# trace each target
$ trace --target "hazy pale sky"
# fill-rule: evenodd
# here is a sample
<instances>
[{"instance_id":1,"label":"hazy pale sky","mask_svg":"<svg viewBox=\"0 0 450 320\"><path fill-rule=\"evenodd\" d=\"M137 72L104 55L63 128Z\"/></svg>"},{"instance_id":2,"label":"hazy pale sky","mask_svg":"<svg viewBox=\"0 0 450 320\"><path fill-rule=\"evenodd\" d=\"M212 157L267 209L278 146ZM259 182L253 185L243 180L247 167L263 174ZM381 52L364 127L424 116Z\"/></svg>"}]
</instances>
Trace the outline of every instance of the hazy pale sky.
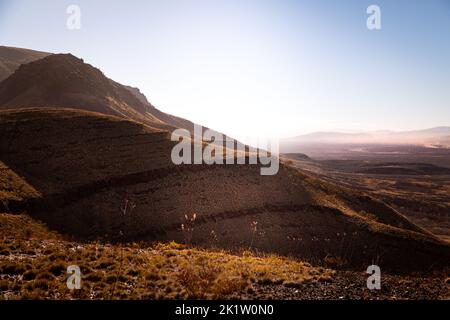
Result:
<instances>
[{"instance_id":1,"label":"hazy pale sky","mask_svg":"<svg viewBox=\"0 0 450 320\"><path fill-rule=\"evenodd\" d=\"M194 0L124 1L0 0L0 44L58 53L70 52L99 68L109 77L124 84L139 87L152 103L163 111L186 118L237 137L274 135L291 136L314 131L343 130L408 130L450 124L450 1L444 0L344 0L340 1L234 0ZM375 4L381 8L382 30L370 31L366 28L367 6ZM66 27L67 7L73 3L81 8L81 30L70 30Z\"/></svg>"}]
</instances>

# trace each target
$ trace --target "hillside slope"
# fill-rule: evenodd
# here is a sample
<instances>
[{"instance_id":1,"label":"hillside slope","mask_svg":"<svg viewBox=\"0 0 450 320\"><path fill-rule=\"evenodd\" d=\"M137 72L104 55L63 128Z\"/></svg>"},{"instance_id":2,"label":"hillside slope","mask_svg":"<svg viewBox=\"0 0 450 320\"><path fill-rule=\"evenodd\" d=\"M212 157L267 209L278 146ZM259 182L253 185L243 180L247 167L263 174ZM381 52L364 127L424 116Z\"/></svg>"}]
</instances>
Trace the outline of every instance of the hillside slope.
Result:
<instances>
[{"instance_id":1,"label":"hillside slope","mask_svg":"<svg viewBox=\"0 0 450 320\"><path fill-rule=\"evenodd\" d=\"M174 143L170 139L169 133L117 117L78 110L42 108L0 111L0 160L3 164L0 196L7 200L9 212L28 212L58 231L84 239L104 238L117 241L132 240L173 240L207 246L212 244L229 249L247 247L268 252L300 257L313 261L320 261L327 257L339 257L343 263L352 266L366 266L374 262L382 263L384 268L396 271L421 270L431 267L448 266L450 259L450 247L419 228L384 204L360 193L330 184L284 165L276 176L260 176L259 165L173 165L169 156ZM133 210L120 210L132 204Z\"/></svg>"},{"instance_id":2,"label":"hillside slope","mask_svg":"<svg viewBox=\"0 0 450 320\"><path fill-rule=\"evenodd\" d=\"M230 252L216 249L204 250L172 243L150 245L132 243L120 245L113 245L96 242L81 242L69 241L55 232L50 232L46 226L25 215L13 215L0 212L0 238L4 239L0 245L0 299L173 299L217 298L222 299L343 299L445 299L449 300L448 281L446 275L418 277L391 275L384 274L381 290L370 290L366 288L367 274L363 272L335 271L322 267L315 267L302 261L270 254L255 255L248 251ZM66 269L69 265L79 265L81 269L81 290L69 290L66 285L67 276Z\"/></svg>"},{"instance_id":3,"label":"hillside slope","mask_svg":"<svg viewBox=\"0 0 450 320\"><path fill-rule=\"evenodd\" d=\"M18 216L0 213L0 237L4 240L0 245L0 299L174 299L237 298L250 292L259 282L276 283L287 288L298 287L304 283L315 284L331 281L334 272L328 269L313 267L307 263L272 255L259 257L249 254L237 256L217 249L208 251L190 248L174 243L147 245L127 244L123 246L104 245L97 242L83 243L65 240L61 235L50 231L41 223L37 222L25 215ZM70 265L79 265L82 273L81 290L69 290L66 286L66 268Z\"/></svg>"},{"instance_id":4,"label":"hillside slope","mask_svg":"<svg viewBox=\"0 0 450 320\"><path fill-rule=\"evenodd\" d=\"M0 46L0 82L10 76L20 65L28 63L45 57L51 54L49 53L32 50L12 47Z\"/></svg>"},{"instance_id":5,"label":"hillside slope","mask_svg":"<svg viewBox=\"0 0 450 320\"><path fill-rule=\"evenodd\" d=\"M117 116L144 123L152 127L167 130L173 130L177 128L184 128L193 131L193 123L187 120L167 114L155 108L137 88L122 85L106 77L100 70L69 54L51 54L35 52L35 55L26 56L22 61L26 64L16 65L5 72L9 77L0 83L0 109L31 107L54 107L75 108ZM0 56L0 63L8 65L8 61ZM0 54L2 49L8 52L6 47L0 47ZM25 63L30 59L31 63Z\"/></svg>"}]
</instances>

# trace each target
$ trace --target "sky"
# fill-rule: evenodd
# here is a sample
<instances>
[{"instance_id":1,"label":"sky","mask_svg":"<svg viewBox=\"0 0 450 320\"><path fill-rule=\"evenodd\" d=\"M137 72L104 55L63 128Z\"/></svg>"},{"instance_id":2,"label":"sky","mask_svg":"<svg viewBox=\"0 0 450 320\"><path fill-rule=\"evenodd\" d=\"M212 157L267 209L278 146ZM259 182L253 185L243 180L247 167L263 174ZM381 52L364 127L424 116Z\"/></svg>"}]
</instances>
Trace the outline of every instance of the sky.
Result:
<instances>
[{"instance_id":1,"label":"sky","mask_svg":"<svg viewBox=\"0 0 450 320\"><path fill-rule=\"evenodd\" d=\"M315 131L413 130L450 124L450 0L296 0L144 0L113 1L99 0L0 0L0 44L56 53L70 53L101 69L107 76L121 83L140 88L150 102L161 110L193 121L236 137L288 137ZM381 30L369 30L366 25L368 5L379 5L381 12ZM81 11L80 30L69 30L66 25L69 15L66 11L69 5L78 5Z\"/></svg>"}]
</instances>

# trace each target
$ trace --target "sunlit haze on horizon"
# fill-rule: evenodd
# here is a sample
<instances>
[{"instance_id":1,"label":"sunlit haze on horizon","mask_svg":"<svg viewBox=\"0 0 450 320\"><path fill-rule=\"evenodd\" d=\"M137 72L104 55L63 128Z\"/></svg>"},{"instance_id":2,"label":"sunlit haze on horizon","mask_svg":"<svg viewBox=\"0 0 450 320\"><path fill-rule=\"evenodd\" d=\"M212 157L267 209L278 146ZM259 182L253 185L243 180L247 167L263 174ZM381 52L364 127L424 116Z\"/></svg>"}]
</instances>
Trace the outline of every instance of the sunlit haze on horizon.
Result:
<instances>
[{"instance_id":1,"label":"sunlit haze on horizon","mask_svg":"<svg viewBox=\"0 0 450 320\"><path fill-rule=\"evenodd\" d=\"M444 0L422 1L255 1L131 1L118 3L111 1L8 1L0 0L0 44L56 53L69 52L100 69L109 77L123 84L138 87L157 108L236 137L257 136L293 136L314 131L348 130L353 131L424 129L430 127L450 125L450 4ZM382 30L368 30L366 7L376 3L381 9ZM71 3L81 7L81 30L66 29L67 8Z\"/></svg>"}]
</instances>

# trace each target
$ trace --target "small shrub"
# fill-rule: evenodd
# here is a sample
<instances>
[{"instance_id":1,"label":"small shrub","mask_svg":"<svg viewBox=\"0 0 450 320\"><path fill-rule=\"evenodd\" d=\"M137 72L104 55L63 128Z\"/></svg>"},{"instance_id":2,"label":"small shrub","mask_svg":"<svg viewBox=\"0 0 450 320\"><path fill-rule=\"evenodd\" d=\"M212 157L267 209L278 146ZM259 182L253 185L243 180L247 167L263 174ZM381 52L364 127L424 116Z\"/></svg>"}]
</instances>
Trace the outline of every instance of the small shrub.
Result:
<instances>
[{"instance_id":1,"label":"small shrub","mask_svg":"<svg viewBox=\"0 0 450 320\"><path fill-rule=\"evenodd\" d=\"M9 286L9 282L6 280L0 280L0 291L4 291L8 290Z\"/></svg>"},{"instance_id":2,"label":"small shrub","mask_svg":"<svg viewBox=\"0 0 450 320\"><path fill-rule=\"evenodd\" d=\"M84 278L88 281L93 282L100 282L103 278L102 274L98 273L92 273L88 275Z\"/></svg>"},{"instance_id":3,"label":"small shrub","mask_svg":"<svg viewBox=\"0 0 450 320\"><path fill-rule=\"evenodd\" d=\"M178 279L181 285L185 288L188 293L190 298L202 299L207 297L207 293L211 291L210 290L219 276L222 270L221 267L211 261L211 260L204 257L201 257L196 259L193 263L186 263L178 275Z\"/></svg>"},{"instance_id":4,"label":"small shrub","mask_svg":"<svg viewBox=\"0 0 450 320\"><path fill-rule=\"evenodd\" d=\"M51 254L48 258L48 260L53 261L64 260L65 258L65 256L59 253L55 253Z\"/></svg>"},{"instance_id":5,"label":"small shrub","mask_svg":"<svg viewBox=\"0 0 450 320\"><path fill-rule=\"evenodd\" d=\"M19 275L24 273L26 269L25 268L23 265L14 263L8 263L1 268L1 273L12 275Z\"/></svg>"},{"instance_id":6,"label":"small shrub","mask_svg":"<svg viewBox=\"0 0 450 320\"><path fill-rule=\"evenodd\" d=\"M110 268L114 263L114 261L112 260L107 259L103 259L99 261L96 265L97 268L104 269Z\"/></svg>"},{"instance_id":7,"label":"small shrub","mask_svg":"<svg viewBox=\"0 0 450 320\"><path fill-rule=\"evenodd\" d=\"M150 273L148 273L145 277L146 280L151 281L156 281L160 279L160 277L158 273L154 272Z\"/></svg>"},{"instance_id":8,"label":"small shrub","mask_svg":"<svg viewBox=\"0 0 450 320\"><path fill-rule=\"evenodd\" d=\"M31 229L27 228L26 230L25 228L24 235L26 239L27 239L31 238L32 234L33 233Z\"/></svg>"},{"instance_id":9,"label":"small shrub","mask_svg":"<svg viewBox=\"0 0 450 320\"><path fill-rule=\"evenodd\" d=\"M46 271L41 273L40 273L36 276L36 280L53 280L54 278L54 276L50 273Z\"/></svg>"},{"instance_id":10,"label":"small shrub","mask_svg":"<svg viewBox=\"0 0 450 320\"><path fill-rule=\"evenodd\" d=\"M115 283L118 279L117 276L113 275L108 275L106 278L106 282L109 284Z\"/></svg>"},{"instance_id":11,"label":"small shrub","mask_svg":"<svg viewBox=\"0 0 450 320\"><path fill-rule=\"evenodd\" d=\"M48 281L45 279L38 279L33 282L33 288L36 289L48 290L50 286Z\"/></svg>"},{"instance_id":12,"label":"small shrub","mask_svg":"<svg viewBox=\"0 0 450 320\"><path fill-rule=\"evenodd\" d=\"M58 276L62 274L66 271L66 267L64 263L60 262L58 262L51 264L49 267L49 272L55 276Z\"/></svg>"},{"instance_id":13,"label":"small shrub","mask_svg":"<svg viewBox=\"0 0 450 320\"><path fill-rule=\"evenodd\" d=\"M347 265L348 263L348 261L341 257L327 256L324 259L324 261L325 265L329 268L338 269L343 267Z\"/></svg>"},{"instance_id":14,"label":"small shrub","mask_svg":"<svg viewBox=\"0 0 450 320\"><path fill-rule=\"evenodd\" d=\"M261 285L269 285L273 284L273 283L272 279L267 277L263 277L263 278L258 279L257 283Z\"/></svg>"},{"instance_id":15,"label":"small shrub","mask_svg":"<svg viewBox=\"0 0 450 320\"><path fill-rule=\"evenodd\" d=\"M30 270L26 271L23 275L23 279L26 280L34 280L36 278L37 272L34 270Z\"/></svg>"},{"instance_id":16,"label":"small shrub","mask_svg":"<svg viewBox=\"0 0 450 320\"><path fill-rule=\"evenodd\" d=\"M131 269L129 271L128 269L127 275L135 277L136 276L140 275L140 271L139 270Z\"/></svg>"},{"instance_id":17,"label":"small shrub","mask_svg":"<svg viewBox=\"0 0 450 320\"><path fill-rule=\"evenodd\" d=\"M1 247L0 250L0 256L2 255L6 256L10 254L11 252L9 248L7 247Z\"/></svg>"},{"instance_id":18,"label":"small shrub","mask_svg":"<svg viewBox=\"0 0 450 320\"><path fill-rule=\"evenodd\" d=\"M219 277L214 286L212 291L218 298L242 291L251 287L249 279L241 276L233 276L226 275Z\"/></svg>"}]
</instances>

